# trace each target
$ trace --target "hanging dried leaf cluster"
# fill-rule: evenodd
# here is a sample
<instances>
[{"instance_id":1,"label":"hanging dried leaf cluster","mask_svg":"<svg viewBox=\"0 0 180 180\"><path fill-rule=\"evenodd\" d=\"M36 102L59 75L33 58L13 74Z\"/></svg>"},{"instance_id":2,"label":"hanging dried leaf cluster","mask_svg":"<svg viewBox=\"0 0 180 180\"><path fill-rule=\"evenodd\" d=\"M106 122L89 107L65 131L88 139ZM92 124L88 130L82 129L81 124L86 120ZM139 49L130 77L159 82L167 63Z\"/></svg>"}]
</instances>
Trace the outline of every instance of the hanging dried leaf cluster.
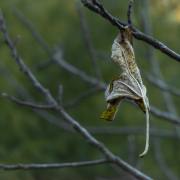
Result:
<instances>
[{"instance_id":1,"label":"hanging dried leaf cluster","mask_svg":"<svg viewBox=\"0 0 180 180\"><path fill-rule=\"evenodd\" d=\"M135 60L135 56L132 44L132 32L130 28L126 27L124 31L123 29L115 39L112 46L112 53L111 57L113 62L122 69L122 74L117 77L118 78L113 79L109 85L108 86L105 93L105 98L107 102L107 110L102 113L101 118L111 121L114 119L119 105L122 100L127 99L132 101L136 103L142 110L146 115L146 142L145 149L142 154L140 154L141 157L145 155L147 153L149 145L149 103L148 99L146 95L146 88L143 83L140 72Z\"/></svg>"}]
</instances>

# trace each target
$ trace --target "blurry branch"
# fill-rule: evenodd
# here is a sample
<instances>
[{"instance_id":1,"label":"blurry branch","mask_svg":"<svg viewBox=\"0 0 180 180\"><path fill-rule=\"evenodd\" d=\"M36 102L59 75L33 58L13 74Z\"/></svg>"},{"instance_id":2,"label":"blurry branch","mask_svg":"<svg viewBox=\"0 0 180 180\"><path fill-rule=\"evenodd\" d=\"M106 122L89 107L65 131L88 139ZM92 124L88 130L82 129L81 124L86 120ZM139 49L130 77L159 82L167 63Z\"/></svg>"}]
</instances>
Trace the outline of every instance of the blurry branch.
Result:
<instances>
[{"instance_id":1,"label":"blurry branch","mask_svg":"<svg viewBox=\"0 0 180 180\"><path fill-rule=\"evenodd\" d=\"M83 11L81 7L79 1L77 4L77 11L79 15L80 22L82 33L82 34L87 51L88 50L91 61L92 60L94 71L95 69L96 77L101 80L102 79L102 75L100 71L99 67L97 63L97 55L95 50L93 46L92 39L90 36L89 28Z\"/></svg>"},{"instance_id":2,"label":"blurry branch","mask_svg":"<svg viewBox=\"0 0 180 180\"><path fill-rule=\"evenodd\" d=\"M147 54L148 55L151 66L151 70L152 74L156 77L153 79L159 78L157 79L161 79L161 82L165 85L163 86L167 87L169 86L165 83L163 75L161 71L159 63L155 56L154 51L154 49L150 47L148 47ZM143 2L144 6L143 7L144 11L141 12L144 12L142 16L143 22L145 33L152 34L152 30L151 23L149 15L149 0L144 0ZM175 106L172 98L170 93L167 91L162 91L162 93L164 100L165 103L168 111L176 116L177 116L177 114Z\"/></svg>"},{"instance_id":3,"label":"blurry branch","mask_svg":"<svg viewBox=\"0 0 180 180\"><path fill-rule=\"evenodd\" d=\"M111 15L98 0L81 0L81 1L85 7L86 7L92 11L98 14L108 21L113 25L117 27L119 29L124 29L124 28L127 24L121 21L117 18ZM158 49L165 54L179 62L180 62L180 54L177 53L172 50L166 46L166 45L150 36L143 33L134 27L133 28L133 36L137 39L141 40L149 44L155 48Z\"/></svg>"},{"instance_id":4,"label":"blurry branch","mask_svg":"<svg viewBox=\"0 0 180 180\"><path fill-rule=\"evenodd\" d=\"M92 95L100 91L102 91L102 89L98 87L93 88L95 87L91 88L88 90L80 94L80 95L63 105L66 109L69 108L73 107L77 105L82 102L82 99L84 102L85 99L90 97Z\"/></svg>"},{"instance_id":5,"label":"blurry branch","mask_svg":"<svg viewBox=\"0 0 180 180\"><path fill-rule=\"evenodd\" d=\"M24 16L24 14L19 11L15 6L13 9L13 12L14 14L23 26L26 27L31 34L34 39L40 46L45 52L46 54L47 52L48 57L51 58L53 53L51 47L50 48L47 42L46 44L46 42L41 35L36 29L32 22ZM52 60L48 60L48 61L41 63L38 64L38 68L40 69L44 69L42 68L48 67L53 64L53 61Z\"/></svg>"},{"instance_id":6,"label":"blurry branch","mask_svg":"<svg viewBox=\"0 0 180 180\"><path fill-rule=\"evenodd\" d=\"M105 89L105 87L104 83L99 81L99 80L94 77L90 76L84 72L85 71L79 69L71 64L67 62L63 59L63 53L61 49L57 48L52 58L57 64L58 65L62 68L69 72L70 73L79 77L86 82L87 82L91 84L99 87L103 89Z\"/></svg>"},{"instance_id":7,"label":"blurry branch","mask_svg":"<svg viewBox=\"0 0 180 180\"><path fill-rule=\"evenodd\" d=\"M41 169L55 169L70 168L83 167L88 166L92 166L104 164L108 163L108 160L104 159L98 159L100 160L84 161L78 162L62 163L44 163L40 164L36 163L30 164L20 164L22 163L14 164L0 164L0 169L5 170L24 170Z\"/></svg>"},{"instance_id":8,"label":"blurry branch","mask_svg":"<svg viewBox=\"0 0 180 180\"><path fill-rule=\"evenodd\" d=\"M31 108L40 109L54 109L54 105L48 105L38 104L26 101L21 100L13 96L11 96L6 93L1 93L0 96L9 100L17 104L22 106L26 106Z\"/></svg>"},{"instance_id":9,"label":"blurry branch","mask_svg":"<svg viewBox=\"0 0 180 180\"><path fill-rule=\"evenodd\" d=\"M37 89L37 91L42 93L46 98L51 105L56 105L56 104L51 95L49 91L45 88L44 88L33 74L26 64L24 63L22 59L18 54L15 46L14 45L13 41L11 40L9 35L7 31L6 25L4 21L3 15L2 15L0 11L0 31L2 32L3 36L5 42L9 48L12 56L15 61L20 69L24 74L27 78L28 79L32 82L33 86Z\"/></svg>"},{"instance_id":10,"label":"blurry branch","mask_svg":"<svg viewBox=\"0 0 180 180\"><path fill-rule=\"evenodd\" d=\"M164 158L163 152L161 150L161 143L159 139L158 138L154 138L153 141L155 153L156 160L160 169L162 172L167 178L168 179L172 180L176 180L178 179L172 171L168 166ZM148 47L147 54L147 55L149 58L151 65L151 71L154 76L155 76L154 79L158 79L160 80L161 84L163 84L166 89L168 87L161 72L160 66L158 61L155 56L154 51L151 47ZM152 34L152 30L151 23L149 16L149 0L144 0L143 2L143 6L144 12L142 16L145 33ZM176 108L171 95L169 91L167 91L163 90L162 93L163 98L166 106L169 113L173 114L174 118L178 117L177 116ZM176 128L179 128L175 126L175 130L177 133L179 129ZM158 84L160 84L159 81ZM154 81L157 82L156 80Z\"/></svg>"},{"instance_id":11,"label":"blurry branch","mask_svg":"<svg viewBox=\"0 0 180 180\"><path fill-rule=\"evenodd\" d=\"M127 13L128 25L132 26L131 16L132 14L132 10L133 0L129 0L128 10Z\"/></svg>"},{"instance_id":12,"label":"blurry branch","mask_svg":"<svg viewBox=\"0 0 180 180\"><path fill-rule=\"evenodd\" d=\"M168 88L168 86L164 80L163 74L162 74L158 60L156 58L154 51L155 50L148 46L147 55L149 58L151 66L151 70L152 74L156 77L153 79L159 79L161 83L162 84L163 84L165 88ZM174 103L173 99L169 91L167 91L163 90L162 93L163 98L168 112L172 114L172 118L173 116L175 121L176 119L177 121L178 117L176 107ZM149 0L144 0L143 3L143 9L145 10L141 12L143 12L142 17L144 29L146 33L152 34L152 30L151 23L149 15ZM174 126L175 130L176 134L177 132L178 137L180 137L179 131L179 127L178 126Z\"/></svg>"},{"instance_id":13,"label":"blurry branch","mask_svg":"<svg viewBox=\"0 0 180 180\"><path fill-rule=\"evenodd\" d=\"M127 135L128 142L127 140L128 144L128 162L134 166L135 166L136 162L136 149L135 136L133 135L129 135L128 137Z\"/></svg>"},{"instance_id":14,"label":"blurry branch","mask_svg":"<svg viewBox=\"0 0 180 180\"><path fill-rule=\"evenodd\" d=\"M14 8L13 11L16 16L25 27L29 30L33 37L37 42L44 50L48 55L50 59L50 60L40 65L41 68L45 66L45 67L48 66L53 63L60 65L66 70L71 72L72 73L77 76L80 76L84 81L89 82L89 81L92 83L97 84L96 80L93 79L95 78L87 78L88 74L87 76L85 72L79 70L73 66L70 66L72 65L66 63L63 59L58 57L59 58L54 57L54 53L55 54L60 57L63 56L62 51L60 53L59 48L55 48L55 49L53 52L51 49L42 37L40 33L39 33L31 22L31 21L26 18L18 9ZM91 58L93 62L93 64L95 68L97 77L100 79L101 75L97 65L97 58L95 50L94 50L90 36L88 27L83 13L80 7L77 8L79 15L81 19L81 27L83 32L85 43L89 52ZM56 54L56 49L58 49L58 54Z\"/></svg>"},{"instance_id":15,"label":"blurry branch","mask_svg":"<svg viewBox=\"0 0 180 180\"><path fill-rule=\"evenodd\" d=\"M162 150L161 149L161 143L159 139L154 138L153 141L155 156L156 159L160 169L162 172L167 178L167 179L172 180L177 180L180 178L176 177L176 176L167 165L167 163L165 161Z\"/></svg>"},{"instance_id":16,"label":"blurry branch","mask_svg":"<svg viewBox=\"0 0 180 180\"><path fill-rule=\"evenodd\" d=\"M164 99L164 101L168 111L176 118L177 116L176 108L172 97L169 90L168 92L167 90L168 86L164 80L164 78L161 72L160 66L155 56L154 51L151 47L148 47L147 54L147 55L149 58L151 65L151 69L152 73L155 77L153 78L155 83L159 85L160 83L164 88L162 92L162 95ZM161 143L159 139L157 138L155 139L154 137L153 141L155 154L156 160L160 169L166 177L167 179L176 180L178 179L167 164L164 159L163 153L161 150ZM145 33L152 34L151 21L150 23L149 12L149 0L144 0L143 3L143 10L145 10L141 12L145 12L142 15L143 24L145 32ZM177 133L175 134L179 135L178 132L179 129L177 129L179 127L175 127L176 129L175 129Z\"/></svg>"},{"instance_id":17,"label":"blurry branch","mask_svg":"<svg viewBox=\"0 0 180 180\"><path fill-rule=\"evenodd\" d=\"M144 132L144 128L142 127L111 127L107 126L109 127L87 127L87 128L91 133L96 134L104 134L108 135L112 134L112 135L116 134L125 135L142 135ZM176 133L172 132L168 130L165 130L157 128L151 128L150 130L150 134L155 137L159 137L164 138L162 137L166 138L164 137L173 138L177 138L177 137Z\"/></svg>"},{"instance_id":18,"label":"blurry branch","mask_svg":"<svg viewBox=\"0 0 180 180\"><path fill-rule=\"evenodd\" d=\"M12 54L12 56L15 61L19 67L20 69L26 76L42 95L44 95L50 105L54 105L54 110L56 110L70 126L72 126L75 130L77 132L88 142L103 154L110 164L111 163L112 163L118 166L129 174L130 174L138 179L148 180L152 179L130 165L124 161L119 157L113 154L104 144L99 141L94 137L79 123L64 110L57 102L51 94L36 78L31 71L25 64L22 59L18 54L16 48L13 44L12 40L10 38L9 34L8 34L4 19L2 14L0 14L0 31L2 32L4 39Z\"/></svg>"},{"instance_id":19,"label":"blurry branch","mask_svg":"<svg viewBox=\"0 0 180 180\"><path fill-rule=\"evenodd\" d=\"M46 53L47 51L48 55L51 54L51 50L49 46L44 40L38 32L39 31L35 31L35 27L34 26L31 22L32 21L28 21L20 11L14 7L13 10L14 13L26 27L28 27L28 28L32 35L35 40L36 38L36 40L40 45L41 43L41 47L45 50Z\"/></svg>"},{"instance_id":20,"label":"blurry branch","mask_svg":"<svg viewBox=\"0 0 180 180\"><path fill-rule=\"evenodd\" d=\"M59 84L58 89L58 100L59 104L63 104L63 85Z\"/></svg>"},{"instance_id":21,"label":"blurry branch","mask_svg":"<svg viewBox=\"0 0 180 180\"><path fill-rule=\"evenodd\" d=\"M160 119L167 120L165 121L170 122L179 126L180 124L180 118L176 116L172 113L164 111L160 111L160 110L152 106L150 107L150 111L152 114L153 115L160 118Z\"/></svg>"},{"instance_id":22,"label":"blurry branch","mask_svg":"<svg viewBox=\"0 0 180 180\"><path fill-rule=\"evenodd\" d=\"M171 93L171 94L176 96L180 96L180 90L176 88L169 85L166 84L168 83L165 83L162 79L158 79L158 78L153 76L150 74L149 74L145 77L147 77L148 81L154 85L155 86L164 91Z\"/></svg>"}]
</instances>

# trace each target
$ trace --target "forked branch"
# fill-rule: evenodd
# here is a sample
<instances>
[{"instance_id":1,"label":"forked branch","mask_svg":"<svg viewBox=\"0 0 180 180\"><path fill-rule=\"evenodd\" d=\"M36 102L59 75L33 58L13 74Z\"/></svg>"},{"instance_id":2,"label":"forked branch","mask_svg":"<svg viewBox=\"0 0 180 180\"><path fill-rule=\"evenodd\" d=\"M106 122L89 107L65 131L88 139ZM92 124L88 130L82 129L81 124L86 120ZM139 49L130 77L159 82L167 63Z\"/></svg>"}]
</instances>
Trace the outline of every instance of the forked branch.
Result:
<instances>
[{"instance_id":1,"label":"forked branch","mask_svg":"<svg viewBox=\"0 0 180 180\"><path fill-rule=\"evenodd\" d=\"M159 50L170 57L179 62L180 62L180 54L178 53L177 53L168 47L163 43L156 39L150 36L145 34L136 28L134 27L132 27L133 31L133 35L136 39L141 40L149 44L155 48ZM113 25L115 26L119 29L124 29L124 27L128 24L121 21L117 18L110 14L98 0L81 0L82 4L92 11L98 14L108 21Z\"/></svg>"}]
</instances>

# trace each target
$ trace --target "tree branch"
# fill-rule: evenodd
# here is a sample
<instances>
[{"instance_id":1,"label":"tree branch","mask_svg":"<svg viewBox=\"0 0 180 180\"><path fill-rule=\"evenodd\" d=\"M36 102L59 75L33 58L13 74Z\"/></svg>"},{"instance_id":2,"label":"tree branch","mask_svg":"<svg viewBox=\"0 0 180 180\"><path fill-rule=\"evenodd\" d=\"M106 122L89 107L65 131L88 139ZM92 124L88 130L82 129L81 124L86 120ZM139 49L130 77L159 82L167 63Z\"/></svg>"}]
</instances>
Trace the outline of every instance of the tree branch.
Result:
<instances>
[{"instance_id":1,"label":"tree branch","mask_svg":"<svg viewBox=\"0 0 180 180\"><path fill-rule=\"evenodd\" d=\"M85 15L80 5L81 5L78 1L77 6L77 11L79 16L81 29L82 31L82 36L84 40L85 45L88 52L91 60L92 62L93 68L95 71L96 77L100 80L102 79L102 75L99 67L97 61L97 55L94 47L92 41L90 34L88 25L86 20Z\"/></svg>"},{"instance_id":2,"label":"tree branch","mask_svg":"<svg viewBox=\"0 0 180 180\"><path fill-rule=\"evenodd\" d=\"M175 124L179 126L180 124L180 118L171 113L163 111L161 111L158 109L152 106L150 107L150 111L154 116L158 116L156 117L162 118L167 121Z\"/></svg>"},{"instance_id":3,"label":"tree branch","mask_svg":"<svg viewBox=\"0 0 180 180\"><path fill-rule=\"evenodd\" d=\"M55 106L53 105L46 105L34 103L28 101L24 101L17 98L13 96L11 96L6 93L1 93L0 96L9 100L17 104L22 106L26 106L31 108L40 109L54 109Z\"/></svg>"},{"instance_id":4,"label":"tree branch","mask_svg":"<svg viewBox=\"0 0 180 180\"><path fill-rule=\"evenodd\" d=\"M132 10L133 0L129 0L128 11L127 11L128 25L131 26L132 26L132 20L131 16L132 14Z\"/></svg>"},{"instance_id":5,"label":"tree branch","mask_svg":"<svg viewBox=\"0 0 180 180\"><path fill-rule=\"evenodd\" d=\"M161 143L159 139L157 138L158 139L153 139L153 142L155 157L159 167L162 172L166 177L167 179L172 180L178 180L179 178L175 175L167 164L164 157L162 152L161 149Z\"/></svg>"},{"instance_id":6,"label":"tree branch","mask_svg":"<svg viewBox=\"0 0 180 180\"><path fill-rule=\"evenodd\" d=\"M172 85L167 85L167 83L156 77L153 76L149 74L146 76L148 81L155 86L164 91L171 93L171 94L176 96L180 96L180 90L175 87L171 86Z\"/></svg>"},{"instance_id":7,"label":"tree branch","mask_svg":"<svg viewBox=\"0 0 180 180\"><path fill-rule=\"evenodd\" d=\"M44 163L40 164L36 163L28 164L24 164L20 163L16 164L0 164L0 169L5 170L24 170L41 169L54 169L71 168L81 167L90 166L100 165L104 164L109 163L108 160L104 159L98 159L100 160L84 161L78 162L62 163Z\"/></svg>"},{"instance_id":8,"label":"tree branch","mask_svg":"<svg viewBox=\"0 0 180 180\"><path fill-rule=\"evenodd\" d=\"M136 39L141 40L149 44L155 48L159 50L170 57L179 62L180 62L180 54L177 53L171 49L166 46L166 45L152 37L143 33L139 30L134 27L132 27L133 33L133 35ZM104 19L108 20L111 24L115 26L119 29L124 29L124 25L125 27L127 24L121 21L117 18L111 15L103 6L98 0L81 0L81 1L85 7L86 7L92 11L98 14L104 18Z\"/></svg>"},{"instance_id":9,"label":"tree branch","mask_svg":"<svg viewBox=\"0 0 180 180\"><path fill-rule=\"evenodd\" d=\"M0 11L0 31L2 32L3 36L5 42L9 48L11 52L11 54L13 58L18 65L18 66L20 69L25 75L32 83L36 89L44 95L46 95L45 96L47 100L50 104L56 105L56 103L51 96L50 91L45 88L44 88L33 74L26 64L24 63L22 59L18 54L16 48L7 31L6 25L4 19L3 15Z\"/></svg>"},{"instance_id":10,"label":"tree branch","mask_svg":"<svg viewBox=\"0 0 180 180\"><path fill-rule=\"evenodd\" d=\"M83 71L77 68L71 64L67 62L63 59L63 52L58 48L57 48L52 58L57 64L58 65L64 69L72 74L73 74L79 77L86 82L87 82L94 85L99 87L103 89L105 88L105 87L104 83L99 81L99 80L94 77L92 77L87 74Z\"/></svg>"}]
</instances>

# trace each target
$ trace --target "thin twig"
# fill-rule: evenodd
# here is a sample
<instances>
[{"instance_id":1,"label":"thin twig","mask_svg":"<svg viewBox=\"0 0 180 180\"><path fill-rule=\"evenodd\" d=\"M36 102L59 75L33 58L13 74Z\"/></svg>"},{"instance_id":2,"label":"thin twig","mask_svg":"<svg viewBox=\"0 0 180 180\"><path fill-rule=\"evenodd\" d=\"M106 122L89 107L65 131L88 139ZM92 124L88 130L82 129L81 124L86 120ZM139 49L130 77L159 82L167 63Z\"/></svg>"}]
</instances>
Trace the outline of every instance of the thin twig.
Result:
<instances>
[{"instance_id":1,"label":"thin twig","mask_svg":"<svg viewBox=\"0 0 180 180\"><path fill-rule=\"evenodd\" d=\"M31 34L32 34L33 38L37 39L35 40L39 42L37 43L42 45L41 46L45 51L45 53L46 51L48 55L51 54L51 48L49 46L44 40L38 31L36 31L34 26L31 22L31 21L28 20L18 9L14 7L13 10L13 12L18 19L20 19L21 23L22 23L29 29Z\"/></svg>"},{"instance_id":2,"label":"thin twig","mask_svg":"<svg viewBox=\"0 0 180 180\"><path fill-rule=\"evenodd\" d=\"M97 55L94 47L92 42L92 38L90 36L89 28L86 20L85 15L81 7L79 1L77 4L77 11L79 15L80 22L82 33L82 34L87 51L88 50L91 61L92 59L93 68L95 71L96 77L100 80L102 79L102 75L99 67L98 66L97 59Z\"/></svg>"},{"instance_id":3,"label":"thin twig","mask_svg":"<svg viewBox=\"0 0 180 180\"><path fill-rule=\"evenodd\" d=\"M165 87L167 87L167 85L164 80L163 74L162 74L158 60L156 58L154 51L154 49L150 47L148 47L147 54L150 61L151 67L151 73L156 77L153 79L161 79L162 82ZM143 22L145 33L152 34L152 30L151 23L149 16L149 7L148 0L144 0L146 1L143 1L144 5L144 13L142 17L144 24ZM168 111L176 116L177 116L177 112L172 98L170 93L166 91L163 91L162 93L164 100L165 103Z\"/></svg>"},{"instance_id":4,"label":"thin twig","mask_svg":"<svg viewBox=\"0 0 180 180\"><path fill-rule=\"evenodd\" d=\"M111 127L107 126L109 127L87 127L87 128L91 133L96 134L112 135L116 134L125 135L143 135L144 131L144 128L142 127L120 127L122 128L116 127ZM150 135L155 137L168 138L177 138L177 136L175 132L172 132L168 130L164 130L159 128L151 128L150 131Z\"/></svg>"},{"instance_id":5,"label":"thin twig","mask_svg":"<svg viewBox=\"0 0 180 180\"><path fill-rule=\"evenodd\" d=\"M6 93L1 93L0 96L9 100L17 104L22 106L26 106L31 108L40 109L54 109L54 105L49 105L39 104L27 101L21 100L13 96L11 96Z\"/></svg>"},{"instance_id":6,"label":"thin twig","mask_svg":"<svg viewBox=\"0 0 180 180\"><path fill-rule=\"evenodd\" d=\"M94 77L92 77L87 74L83 71L77 68L71 64L67 62L63 59L63 55L62 51L58 48L54 54L53 59L57 64L58 65L62 68L74 75L78 76L79 77L86 82L87 82L94 85L99 87L103 89L105 89L105 87L104 83L99 81L99 80Z\"/></svg>"},{"instance_id":7,"label":"thin twig","mask_svg":"<svg viewBox=\"0 0 180 180\"><path fill-rule=\"evenodd\" d=\"M171 93L171 94L176 96L180 96L180 90L170 85L166 85L168 84L164 82L166 81L162 81L162 80L155 77L149 74L145 77L147 77L147 80L155 86L164 91Z\"/></svg>"},{"instance_id":8,"label":"thin twig","mask_svg":"<svg viewBox=\"0 0 180 180\"><path fill-rule=\"evenodd\" d=\"M168 86L165 81L162 73L160 67L158 60L157 60L155 55L154 50L153 48L149 47L147 51L148 56L150 61L151 66L151 70L152 74L156 77L153 79L160 79L161 83L163 84L166 89ZM178 117L176 107L173 99L169 91L162 91L162 95L168 112L171 113L174 117ZM146 33L151 34L152 34L152 30L151 23L149 15L149 0L144 0L142 4L145 6L143 6L144 8L143 21L144 28ZM174 125L175 131L177 134L179 138L180 136L179 131L179 127L175 126Z\"/></svg>"},{"instance_id":9,"label":"thin twig","mask_svg":"<svg viewBox=\"0 0 180 180\"><path fill-rule=\"evenodd\" d=\"M91 88L83 93L82 93L78 96L73 99L69 102L68 101L65 105L64 103L64 106L67 110L67 108L71 108L78 105L81 101L82 103L82 100L86 100L85 99L90 97L90 95L96 95L94 94L100 91L102 91L102 89L98 87L94 87L92 88Z\"/></svg>"},{"instance_id":10,"label":"thin twig","mask_svg":"<svg viewBox=\"0 0 180 180\"><path fill-rule=\"evenodd\" d=\"M98 159L100 160L84 161L78 162L62 163L47 163L37 164L39 163L27 164L20 163L16 164L0 164L0 169L3 170L24 170L41 169L54 169L71 168L81 167L90 166L100 165L104 164L109 163L108 160L104 159Z\"/></svg>"},{"instance_id":11,"label":"thin twig","mask_svg":"<svg viewBox=\"0 0 180 180\"><path fill-rule=\"evenodd\" d=\"M167 179L172 180L177 180L179 179L172 171L167 165L167 163L165 161L161 148L161 143L159 139L153 139L153 143L154 147L155 157L159 167L162 172L166 177Z\"/></svg>"},{"instance_id":12,"label":"thin twig","mask_svg":"<svg viewBox=\"0 0 180 180\"><path fill-rule=\"evenodd\" d=\"M59 104L63 104L63 87L60 83L58 87L58 100Z\"/></svg>"},{"instance_id":13,"label":"thin twig","mask_svg":"<svg viewBox=\"0 0 180 180\"><path fill-rule=\"evenodd\" d=\"M132 20L131 16L132 12L133 0L129 0L128 11L127 11L128 25L131 26L132 26Z\"/></svg>"},{"instance_id":14,"label":"thin twig","mask_svg":"<svg viewBox=\"0 0 180 180\"><path fill-rule=\"evenodd\" d=\"M136 149L135 136L133 135L129 135L128 137L127 135L128 149L128 162L134 166L135 166L136 162Z\"/></svg>"},{"instance_id":15,"label":"thin twig","mask_svg":"<svg viewBox=\"0 0 180 180\"><path fill-rule=\"evenodd\" d=\"M158 117L162 119L162 117L164 121L165 120L168 122L170 122L179 126L180 124L180 118L171 113L163 111L161 111L158 109L152 106L150 107L150 111L153 115Z\"/></svg>"},{"instance_id":16,"label":"thin twig","mask_svg":"<svg viewBox=\"0 0 180 180\"><path fill-rule=\"evenodd\" d=\"M3 15L0 11L0 31L2 32L4 39L5 42L9 48L11 52L11 54L13 58L16 62L18 65L20 69L25 75L32 83L36 89L44 95L50 104L55 105L56 105L56 103L51 96L50 91L45 88L44 88L33 74L26 64L24 63L22 59L18 54L16 48L7 31L6 24L5 24Z\"/></svg>"}]
</instances>

